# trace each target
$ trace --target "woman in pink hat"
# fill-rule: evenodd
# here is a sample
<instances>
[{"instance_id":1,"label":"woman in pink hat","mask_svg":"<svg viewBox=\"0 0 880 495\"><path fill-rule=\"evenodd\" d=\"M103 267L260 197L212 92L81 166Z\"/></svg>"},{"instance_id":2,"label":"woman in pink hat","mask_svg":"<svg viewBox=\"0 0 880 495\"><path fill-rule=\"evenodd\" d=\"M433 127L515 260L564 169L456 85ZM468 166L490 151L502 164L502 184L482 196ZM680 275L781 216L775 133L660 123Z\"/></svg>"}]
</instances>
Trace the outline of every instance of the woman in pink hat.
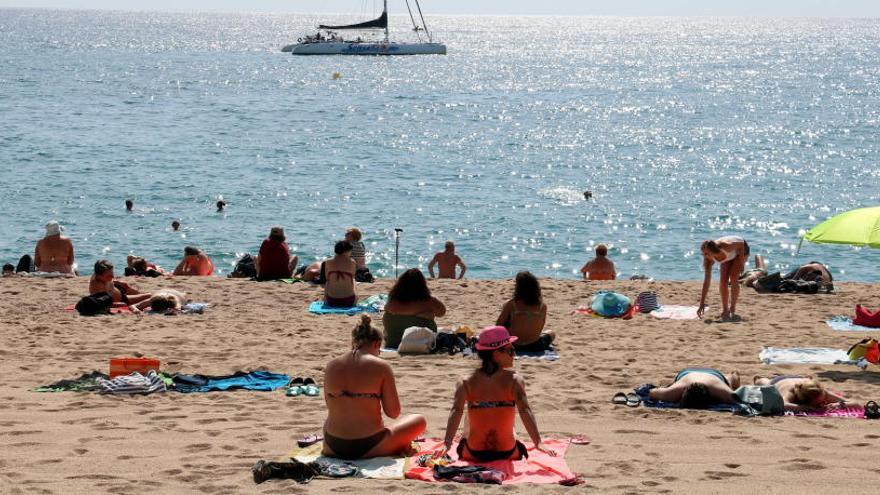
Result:
<instances>
[{"instance_id":1,"label":"woman in pink hat","mask_svg":"<svg viewBox=\"0 0 880 495\"><path fill-rule=\"evenodd\" d=\"M457 383L453 407L448 420L444 447L435 454L439 457L447 453L451 448L466 406L468 411L468 437L460 440L457 450L458 458L471 461L486 462L497 460L517 460L528 456L526 448L514 435L515 414L517 410L536 449L554 456L556 452L546 447L542 442L534 416L527 401L524 379L512 370L515 353L513 344L518 338L511 336L506 328L499 326L483 328L476 346L482 365L468 377Z\"/></svg>"}]
</instances>

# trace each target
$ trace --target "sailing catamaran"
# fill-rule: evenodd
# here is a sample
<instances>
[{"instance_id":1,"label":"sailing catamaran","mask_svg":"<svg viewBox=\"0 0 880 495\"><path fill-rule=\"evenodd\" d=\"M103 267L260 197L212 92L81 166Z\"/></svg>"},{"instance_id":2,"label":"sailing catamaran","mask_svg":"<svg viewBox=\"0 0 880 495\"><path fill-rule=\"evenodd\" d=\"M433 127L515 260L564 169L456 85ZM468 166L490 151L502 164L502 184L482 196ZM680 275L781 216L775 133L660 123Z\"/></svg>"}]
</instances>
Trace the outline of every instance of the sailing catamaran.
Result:
<instances>
[{"instance_id":1,"label":"sailing catamaran","mask_svg":"<svg viewBox=\"0 0 880 495\"><path fill-rule=\"evenodd\" d=\"M418 37L418 42L393 42L389 40L387 5L387 0L383 0L383 13L377 19L349 25L318 25L319 32L315 35L300 38L297 43L285 46L282 51L291 53L295 55L407 55L430 54L445 55L447 52L445 44L434 41L433 37L426 25L418 0L414 0L421 23L417 23L408 0L406 2L414 30ZM334 32L343 30L354 31L363 31L384 30L384 40L364 40L360 37L347 40Z\"/></svg>"}]
</instances>

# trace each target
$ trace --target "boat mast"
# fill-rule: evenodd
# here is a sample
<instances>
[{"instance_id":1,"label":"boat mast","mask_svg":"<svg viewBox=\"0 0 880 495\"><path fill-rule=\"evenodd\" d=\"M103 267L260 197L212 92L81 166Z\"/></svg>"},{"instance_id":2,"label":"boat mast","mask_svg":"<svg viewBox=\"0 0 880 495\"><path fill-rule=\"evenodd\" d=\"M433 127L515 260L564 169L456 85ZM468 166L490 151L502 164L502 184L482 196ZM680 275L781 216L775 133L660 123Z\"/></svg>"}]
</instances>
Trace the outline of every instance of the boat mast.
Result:
<instances>
[{"instance_id":1,"label":"boat mast","mask_svg":"<svg viewBox=\"0 0 880 495\"><path fill-rule=\"evenodd\" d=\"M415 0L416 5L422 22L422 25L428 37L428 41L432 43L432 37L430 32L428 28L427 27L422 11L419 0Z\"/></svg>"},{"instance_id":2,"label":"boat mast","mask_svg":"<svg viewBox=\"0 0 880 495\"><path fill-rule=\"evenodd\" d=\"M387 44L389 41L389 29L388 24L386 21L385 30L385 43ZM387 0L384 0L383 12L384 12L387 17Z\"/></svg>"},{"instance_id":3,"label":"boat mast","mask_svg":"<svg viewBox=\"0 0 880 495\"><path fill-rule=\"evenodd\" d=\"M421 42L420 28L416 22L413 15L409 2L409 0L406 0L406 4L413 26L414 31L415 31L420 42Z\"/></svg>"}]
</instances>

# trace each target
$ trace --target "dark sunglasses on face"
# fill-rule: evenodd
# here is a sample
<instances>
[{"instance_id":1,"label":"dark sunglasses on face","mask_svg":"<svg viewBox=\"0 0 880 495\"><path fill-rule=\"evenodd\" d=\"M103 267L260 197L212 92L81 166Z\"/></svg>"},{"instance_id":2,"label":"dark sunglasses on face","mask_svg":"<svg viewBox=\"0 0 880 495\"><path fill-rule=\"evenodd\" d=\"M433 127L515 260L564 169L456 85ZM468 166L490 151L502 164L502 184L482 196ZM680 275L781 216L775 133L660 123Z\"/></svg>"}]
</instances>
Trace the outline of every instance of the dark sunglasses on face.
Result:
<instances>
[{"instance_id":1,"label":"dark sunglasses on face","mask_svg":"<svg viewBox=\"0 0 880 495\"><path fill-rule=\"evenodd\" d=\"M512 346L508 346L497 350L498 352L502 352L512 356L515 354L515 350Z\"/></svg>"}]
</instances>

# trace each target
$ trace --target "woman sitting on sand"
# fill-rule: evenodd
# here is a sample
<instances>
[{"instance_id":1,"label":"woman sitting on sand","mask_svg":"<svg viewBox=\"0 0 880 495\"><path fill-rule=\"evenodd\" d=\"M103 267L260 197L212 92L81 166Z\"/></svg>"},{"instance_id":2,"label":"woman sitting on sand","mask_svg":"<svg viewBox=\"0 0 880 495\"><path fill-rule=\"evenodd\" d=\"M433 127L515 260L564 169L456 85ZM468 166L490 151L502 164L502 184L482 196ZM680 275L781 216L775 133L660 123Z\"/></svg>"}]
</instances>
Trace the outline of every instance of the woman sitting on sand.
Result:
<instances>
[{"instance_id":1,"label":"woman sitting on sand","mask_svg":"<svg viewBox=\"0 0 880 495\"><path fill-rule=\"evenodd\" d=\"M503 326L487 327L481 331L476 346L481 363L481 367L457 383L453 407L448 420L444 447L434 454L438 457L445 455L451 448L467 405L468 423L465 434L460 440L457 450L459 459L477 462L489 462L497 460L516 460L529 457L526 448L515 436L513 429L517 410L536 449L555 457L555 452L543 444L535 419L527 400L524 379L512 370L515 352L513 344L518 338L511 336Z\"/></svg>"},{"instance_id":2,"label":"woman sitting on sand","mask_svg":"<svg viewBox=\"0 0 880 495\"><path fill-rule=\"evenodd\" d=\"M668 402L677 402L682 408L699 409L705 409L716 403L734 403L733 391L741 386L739 374L735 371L726 376L717 370L709 368L686 368L677 374L671 386L653 388L648 392L651 399Z\"/></svg>"},{"instance_id":3,"label":"woman sitting on sand","mask_svg":"<svg viewBox=\"0 0 880 495\"><path fill-rule=\"evenodd\" d=\"M198 248L187 246L184 250L184 257L174 270L173 275L194 276L209 276L213 273L214 265L208 256Z\"/></svg>"},{"instance_id":4,"label":"woman sitting on sand","mask_svg":"<svg viewBox=\"0 0 880 495\"><path fill-rule=\"evenodd\" d=\"M186 294L180 291L169 289L162 289L154 293L149 299L129 307L133 312L138 313L149 308L154 312L169 313L174 313L180 310L187 302Z\"/></svg>"},{"instance_id":5,"label":"woman sitting on sand","mask_svg":"<svg viewBox=\"0 0 880 495\"><path fill-rule=\"evenodd\" d=\"M410 327L426 327L437 332L435 318L444 316L447 312L444 304L432 296L424 276L419 269L413 268L402 273L389 293L383 317L383 321L386 347L395 348L399 346L404 331Z\"/></svg>"},{"instance_id":6,"label":"woman sitting on sand","mask_svg":"<svg viewBox=\"0 0 880 495\"><path fill-rule=\"evenodd\" d=\"M335 256L322 264L323 279L325 279L325 306L340 307L346 308L355 306L357 301L354 278L356 270L356 262L351 258L352 246L348 241L343 240L336 243L334 248Z\"/></svg>"},{"instance_id":7,"label":"woman sitting on sand","mask_svg":"<svg viewBox=\"0 0 880 495\"><path fill-rule=\"evenodd\" d=\"M536 277L527 270L516 274L513 298L505 303L495 325L503 326L514 336L518 339L515 347L517 351L542 352L551 348L556 336L554 332L542 332L545 325L547 313L547 305L542 301L540 284Z\"/></svg>"},{"instance_id":8,"label":"woman sitting on sand","mask_svg":"<svg viewBox=\"0 0 880 495\"><path fill-rule=\"evenodd\" d=\"M408 451L412 441L427 429L424 416L414 414L400 417L401 409L391 365L379 357L382 340L382 333L371 325L370 316L362 315L360 324L352 331L352 350L330 361L325 367L324 388L328 416L324 425L323 455L350 460L395 455ZM399 420L386 427L383 422L383 411L388 417Z\"/></svg>"},{"instance_id":9,"label":"woman sitting on sand","mask_svg":"<svg viewBox=\"0 0 880 495\"><path fill-rule=\"evenodd\" d=\"M703 257L704 276L699 307L697 313L701 319L705 311L707 294L711 283L712 267L716 261L720 264L720 279L719 284L722 303L722 308L721 320L733 319L736 314L736 305L739 293L738 280L743 271L750 253L749 246L743 238L736 236L728 236L715 240L707 240L702 243L701 250Z\"/></svg>"},{"instance_id":10,"label":"woman sitting on sand","mask_svg":"<svg viewBox=\"0 0 880 495\"><path fill-rule=\"evenodd\" d=\"M291 256L283 228L279 226L273 226L270 230L269 236L262 242L258 255L255 260L256 275L257 281L266 281L290 278L295 270L299 259L296 255Z\"/></svg>"},{"instance_id":11,"label":"woman sitting on sand","mask_svg":"<svg viewBox=\"0 0 880 495\"><path fill-rule=\"evenodd\" d=\"M758 376L754 377L754 385L776 387L782 396L786 410L795 411L805 411L825 409L831 407L846 407L847 403L843 397L827 390L811 376L791 375L776 375L771 378Z\"/></svg>"}]
</instances>

